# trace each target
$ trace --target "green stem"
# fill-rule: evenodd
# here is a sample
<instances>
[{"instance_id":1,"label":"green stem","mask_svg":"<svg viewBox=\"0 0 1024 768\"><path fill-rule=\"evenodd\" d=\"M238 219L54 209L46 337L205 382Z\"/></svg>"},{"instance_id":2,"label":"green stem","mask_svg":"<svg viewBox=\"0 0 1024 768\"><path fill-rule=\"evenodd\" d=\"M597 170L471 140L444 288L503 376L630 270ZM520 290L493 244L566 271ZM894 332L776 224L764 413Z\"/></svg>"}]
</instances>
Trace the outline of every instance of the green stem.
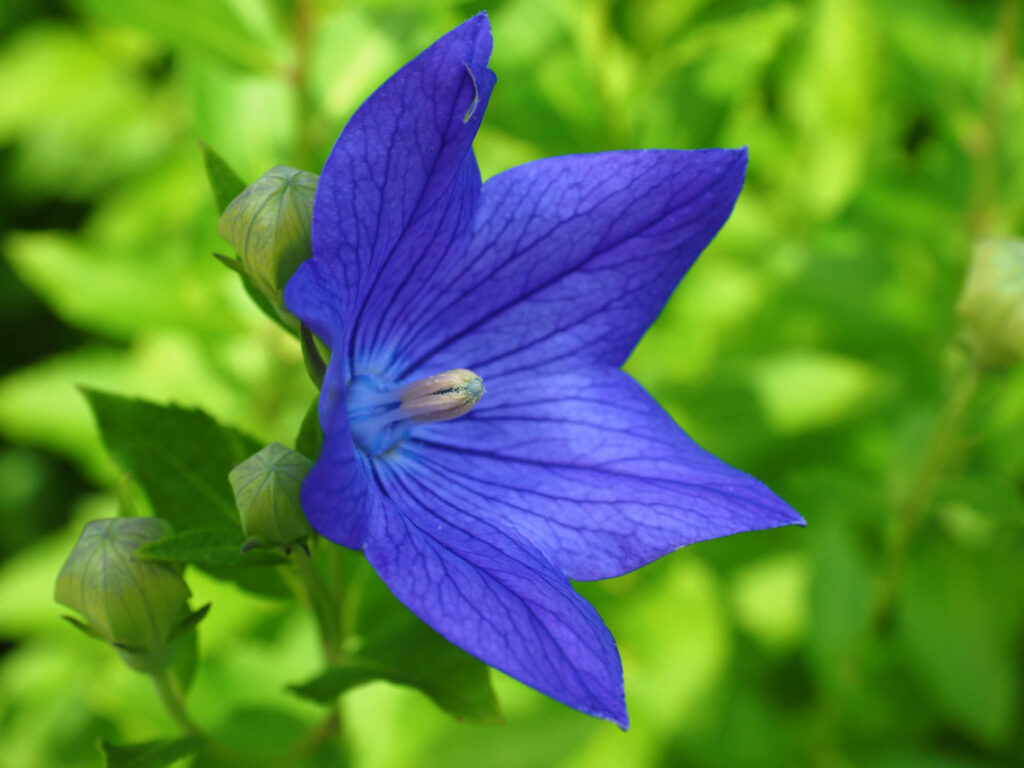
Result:
<instances>
[{"instance_id":1,"label":"green stem","mask_svg":"<svg viewBox=\"0 0 1024 768\"><path fill-rule=\"evenodd\" d=\"M322 384L327 371L327 365L320 353L312 331L303 323L300 327L300 339L304 362L308 374L311 380L318 389L322 388Z\"/></svg>"},{"instance_id":2,"label":"green stem","mask_svg":"<svg viewBox=\"0 0 1024 768\"><path fill-rule=\"evenodd\" d=\"M169 673L167 667L159 666L150 670L150 675L165 709L183 732L187 735L208 739L195 722L191 718L186 709L183 694L177 682Z\"/></svg>"},{"instance_id":3,"label":"green stem","mask_svg":"<svg viewBox=\"0 0 1024 768\"><path fill-rule=\"evenodd\" d=\"M305 600L313 613L319 630L325 660L330 666L339 660L341 651L340 610L338 603L325 583L311 554L301 547L296 547L292 553L292 558L303 586Z\"/></svg>"},{"instance_id":4,"label":"green stem","mask_svg":"<svg viewBox=\"0 0 1024 768\"><path fill-rule=\"evenodd\" d=\"M341 585L337 584L338 594L334 594L323 578L311 553L300 546L293 550L292 557L302 585L305 599L315 617L319 631L324 659L328 667L338 664L343 656L342 645L343 636L342 609L344 595ZM293 762L318 751L323 745L343 732L343 720L340 702L336 701L330 705L326 716L306 737L291 750L289 757ZM332 562L332 570L338 566Z\"/></svg>"},{"instance_id":5,"label":"green stem","mask_svg":"<svg viewBox=\"0 0 1024 768\"><path fill-rule=\"evenodd\" d=\"M931 433L922 459L907 489L894 504L891 528L874 590L869 599L865 622L857 640L842 663L841 676L847 686L856 687L861 685L868 652L890 613L897 594L914 535L927 517L935 493L960 443L962 422L977 391L982 373L973 359L956 380ZM825 714L826 729L831 732L840 716L837 710Z\"/></svg>"},{"instance_id":6,"label":"green stem","mask_svg":"<svg viewBox=\"0 0 1024 768\"><path fill-rule=\"evenodd\" d=\"M977 391L982 376L977 365L973 360L958 378L942 410L927 446L924 456L911 483L894 508L893 526L887 546L878 588L869 614L870 620L869 628L873 631L886 617L892 605L914 535L927 516L934 494L957 450L960 439L962 422Z\"/></svg>"},{"instance_id":7,"label":"green stem","mask_svg":"<svg viewBox=\"0 0 1024 768\"><path fill-rule=\"evenodd\" d=\"M154 664L148 671L165 709L184 734L202 739L203 750L223 763L253 766L292 765L317 751L341 731L341 712L338 703L332 705L323 719L312 727L304 737L283 754L258 758L241 754L213 740L196 724L187 711L181 687L165 665ZM309 605L316 618L326 663L330 665L337 663L341 655L340 607L321 577L315 561L306 550L298 546L293 552L293 561L298 577L295 587L300 598Z\"/></svg>"},{"instance_id":8,"label":"green stem","mask_svg":"<svg viewBox=\"0 0 1024 768\"><path fill-rule=\"evenodd\" d=\"M215 758L219 764L228 764L261 768L265 763L251 759L212 739L194 722L186 709L183 692L175 677L171 674L165 665L155 664L148 670L165 709L185 735L194 737L202 741L201 751Z\"/></svg>"}]
</instances>

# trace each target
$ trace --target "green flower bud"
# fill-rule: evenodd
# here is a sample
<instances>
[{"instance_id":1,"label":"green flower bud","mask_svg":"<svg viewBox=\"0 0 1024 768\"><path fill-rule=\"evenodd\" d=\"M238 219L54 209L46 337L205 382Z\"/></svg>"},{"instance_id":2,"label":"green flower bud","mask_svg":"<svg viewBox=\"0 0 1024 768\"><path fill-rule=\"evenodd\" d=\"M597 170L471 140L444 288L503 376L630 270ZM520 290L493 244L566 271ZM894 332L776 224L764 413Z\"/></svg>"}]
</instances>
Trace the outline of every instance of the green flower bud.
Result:
<instances>
[{"instance_id":1,"label":"green flower bud","mask_svg":"<svg viewBox=\"0 0 1024 768\"><path fill-rule=\"evenodd\" d=\"M222 214L217 232L233 245L241 260L245 273L256 287L269 298L275 306L281 307L283 288L298 266L312 254L311 231L313 204L318 177L311 173L283 166L276 166L265 173L232 201Z\"/></svg>"},{"instance_id":2,"label":"green flower bud","mask_svg":"<svg viewBox=\"0 0 1024 768\"><path fill-rule=\"evenodd\" d=\"M1024 241L992 240L978 243L975 247L970 267L958 305L958 314L962 321L967 341L981 366L987 368L1000 368L1024 360Z\"/></svg>"},{"instance_id":3,"label":"green flower bud","mask_svg":"<svg viewBox=\"0 0 1024 768\"><path fill-rule=\"evenodd\" d=\"M69 619L85 631L116 646L130 665L144 669L146 659L156 658L190 620L188 601L190 592L178 569L163 563L135 559L133 553L144 544L158 540L172 533L170 525L158 517L100 519L88 523L58 576L54 597L58 602L80 614L85 623Z\"/></svg>"},{"instance_id":4,"label":"green flower bud","mask_svg":"<svg viewBox=\"0 0 1024 768\"><path fill-rule=\"evenodd\" d=\"M245 548L263 545L278 545L287 546L311 536L313 532L302 510L300 500L300 487L312 464L306 457L278 443L272 443L237 466L228 474L240 514L243 531L249 538Z\"/></svg>"}]
</instances>

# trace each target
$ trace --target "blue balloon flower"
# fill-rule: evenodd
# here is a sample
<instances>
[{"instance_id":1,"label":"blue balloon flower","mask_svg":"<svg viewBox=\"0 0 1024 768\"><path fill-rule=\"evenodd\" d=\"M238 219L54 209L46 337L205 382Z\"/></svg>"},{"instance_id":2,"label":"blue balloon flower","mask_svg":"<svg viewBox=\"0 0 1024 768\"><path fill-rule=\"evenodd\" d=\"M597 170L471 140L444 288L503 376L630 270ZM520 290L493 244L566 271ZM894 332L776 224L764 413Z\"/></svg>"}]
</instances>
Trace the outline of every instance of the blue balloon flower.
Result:
<instances>
[{"instance_id":1,"label":"blue balloon flower","mask_svg":"<svg viewBox=\"0 0 1024 768\"><path fill-rule=\"evenodd\" d=\"M483 183L471 147L496 80L487 66L492 44L487 16L481 13L447 34L397 72L360 107L343 131L322 172L313 208L313 253L286 286L286 306L332 349L318 407L325 444L302 489L302 506L316 530L332 541L361 550L395 595L441 635L480 659L568 706L627 726L621 663L613 638L592 606L575 592L570 582L622 575L689 543L746 531L804 522L764 485L699 448L620 366L693 262L728 218L744 181L745 150L627 151L549 158L511 169Z\"/></svg>"}]
</instances>

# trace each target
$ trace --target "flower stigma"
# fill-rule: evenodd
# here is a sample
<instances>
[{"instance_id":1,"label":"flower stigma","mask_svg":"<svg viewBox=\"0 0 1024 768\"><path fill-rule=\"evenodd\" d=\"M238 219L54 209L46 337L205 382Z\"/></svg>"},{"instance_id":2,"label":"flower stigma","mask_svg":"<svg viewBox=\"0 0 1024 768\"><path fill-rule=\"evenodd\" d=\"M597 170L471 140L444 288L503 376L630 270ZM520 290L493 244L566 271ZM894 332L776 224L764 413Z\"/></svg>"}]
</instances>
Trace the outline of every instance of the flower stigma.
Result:
<instances>
[{"instance_id":1,"label":"flower stigma","mask_svg":"<svg viewBox=\"0 0 1024 768\"><path fill-rule=\"evenodd\" d=\"M453 369L398 386L390 385L374 375L356 375L349 384L346 397L346 408L353 440L363 452L371 456L378 456L388 451L409 434L415 425L450 420L468 413L485 393L481 376L468 369Z\"/></svg>"}]
</instances>

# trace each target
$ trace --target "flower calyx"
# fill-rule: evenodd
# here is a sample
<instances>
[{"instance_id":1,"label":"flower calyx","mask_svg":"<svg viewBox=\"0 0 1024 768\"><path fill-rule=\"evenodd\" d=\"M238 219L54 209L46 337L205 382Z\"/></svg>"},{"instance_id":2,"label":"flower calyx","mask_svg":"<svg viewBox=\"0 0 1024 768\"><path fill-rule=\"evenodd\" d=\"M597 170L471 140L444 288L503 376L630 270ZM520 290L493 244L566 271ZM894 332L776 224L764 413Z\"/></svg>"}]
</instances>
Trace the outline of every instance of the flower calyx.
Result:
<instances>
[{"instance_id":1,"label":"flower calyx","mask_svg":"<svg viewBox=\"0 0 1024 768\"><path fill-rule=\"evenodd\" d=\"M136 558L135 553L142 545L162 539L173 532L167 521L152 517L135 517L94 520L87 524L58 576L55 591L55 601L77 612L82 618L64 617L71 623L91 636L109 643L118 650L123 660L135 669L145 671L168 664L174 641L191 628L205 615L208 606L193 613L188 606L189 591L179 568L165 563Z\"/></svg>"},{"instance_id":2,"label":"flower calyx","mask_svg":"<svg viewBox=\"0 0 1024 768\"><path fill-rule=\"evenodd\" d=\"M314 533L302 510L300 499L301 484L312 465L309 459L279 443L273 442L235 467L228 475L240 516L242 529L248 538L243 546L243 551L261 547L281 547L286 549L309 538Z\"/></svg>"}]
</instances>

